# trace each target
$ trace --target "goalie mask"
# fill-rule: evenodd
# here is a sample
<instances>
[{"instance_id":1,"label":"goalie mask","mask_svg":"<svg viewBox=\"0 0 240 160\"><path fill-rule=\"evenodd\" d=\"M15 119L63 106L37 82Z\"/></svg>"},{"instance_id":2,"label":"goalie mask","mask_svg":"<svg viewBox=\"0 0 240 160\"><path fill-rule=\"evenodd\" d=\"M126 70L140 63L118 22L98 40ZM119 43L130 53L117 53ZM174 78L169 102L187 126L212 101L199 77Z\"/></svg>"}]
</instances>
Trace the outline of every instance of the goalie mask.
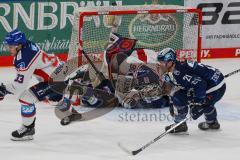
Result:
<instances>
[{"instance_id":1,"label":"goalie mask","mask_svg":"<svg viewBox=\"0 0 240 160\"><path fill-rule=\"evenodd\" d=\"M115 54L124 54L129 55L135 46L137 41L138 40L133 39L125 38L120 35L116 33L111 33L110 36L109 42L105 52L104 58L106 63L109 64Z\"/></svg>"}]
</instances>

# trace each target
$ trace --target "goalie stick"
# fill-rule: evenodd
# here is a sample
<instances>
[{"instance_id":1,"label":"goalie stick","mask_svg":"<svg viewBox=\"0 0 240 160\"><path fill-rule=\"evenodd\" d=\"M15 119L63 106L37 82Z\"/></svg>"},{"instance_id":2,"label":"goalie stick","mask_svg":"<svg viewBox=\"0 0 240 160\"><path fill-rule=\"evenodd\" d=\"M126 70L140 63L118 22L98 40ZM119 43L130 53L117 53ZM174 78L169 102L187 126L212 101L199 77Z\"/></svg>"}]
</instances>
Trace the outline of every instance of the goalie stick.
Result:
<instances>
[{"instance_id":1,"label":"goalie stick","mask_svg":"<svg viewBox=\"0 0 240 160\"><path fill-rule=\"evenodd\" d=\"M96 75L99 79L101 81L106 80L106 79L102 72L99 71L93 63L92 61L84 50L82 50L83 55L85 56L87 60L94 70Z\"/></svg>"},{"instance_id":2,"label":"goalie stick","mask_svg":"<svg viewBox=\"0 0 240 160\"><path fill-rule=\"evenodd\" d=\"M93 63L92 61L84 50L82 51L84 55L88 61L90 65L91 65L94 70L96 75L99 79L100 80L100 84L98 85L100 88L104 88L106 85L108 88L111 92L112 93L116 92L115 91L114 87L113 86L111 81L105 77L103 73L99 71Z\"/></svg>"}]
</instances>

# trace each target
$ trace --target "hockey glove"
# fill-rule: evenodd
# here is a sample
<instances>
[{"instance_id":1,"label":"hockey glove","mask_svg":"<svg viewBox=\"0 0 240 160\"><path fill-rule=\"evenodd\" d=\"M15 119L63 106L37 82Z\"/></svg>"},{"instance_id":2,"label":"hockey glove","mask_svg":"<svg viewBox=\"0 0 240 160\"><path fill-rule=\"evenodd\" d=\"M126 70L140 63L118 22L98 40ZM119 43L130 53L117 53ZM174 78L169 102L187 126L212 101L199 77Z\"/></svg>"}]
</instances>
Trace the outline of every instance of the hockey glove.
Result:
<instances>
[{"instance_id":1,"label":"hockey glove","mask_svg":"<svg viewBox=\"0 0 240 160\"><path fill-rule=\"evenodd\" d=\"M8 90L7 92L5 85L2 83L0 86L0 100L1 102L4 98L7 93L8 95Z\"/></svg>"},{"instance_id":2,"label":"hockey glove","mask_svg":"<svg viewBox=\"0 0 240 160\"><path fill-rule=\"evenodd\" d=\"M137 90L136 89L132 89L121 102L121 103L124 108L131 109L137 108L138 103L139 105L139 99L140 101L141 97Z\"/></svg>"},{"instance_id":3,"label":"hockey glove","mask_svg":"<svg viewBox=\"0 0 240 160\"><path fill-rule=\"evenodd\" d=\"M166 73L163 75L162 76L162 81L164 82L171 83L172 80L171 79L170 75Z\"/></svg>"},{"instance_id":4,"label":"hockey glove","mask_svg":"<svg viewBox=\"0 0 240 160\"><path fill-rule=\"evenodd\" d=\"M195 120L199 118L203 113L206 102L205 100L201 100L203 101L193 102L192 102L189 104L190 108L190 113L191 117Z\"/></svg>"}]
</instances>

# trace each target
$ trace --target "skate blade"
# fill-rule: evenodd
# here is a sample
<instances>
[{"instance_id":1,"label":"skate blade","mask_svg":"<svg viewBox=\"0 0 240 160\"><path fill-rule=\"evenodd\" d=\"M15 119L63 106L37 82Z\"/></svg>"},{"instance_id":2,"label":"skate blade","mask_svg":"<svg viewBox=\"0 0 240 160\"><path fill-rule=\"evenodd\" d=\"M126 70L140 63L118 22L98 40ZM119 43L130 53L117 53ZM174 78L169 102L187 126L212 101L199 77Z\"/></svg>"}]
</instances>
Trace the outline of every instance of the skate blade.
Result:
<instances>
[{"instance_id":1,"label":"skate blade","mask_svg":"<svg viewBox=\"0 0 240 160\"><path fill-rule=\"evenodd\" d=\"M80 121L84 121L87 120L83 117L79 118L81 117L77 118L76 118L72 120L69 121L71 122L66 123L62 123L62 119L60 122L62 126L67 126L73 123L80 122ZM66 117L65 116L65 118L66 118Z\"/></svg>"},{"instance_id":2,"label":"skate blade","mask_svg":"<svg viewBox=\"0 0 240 160\"><path fill-rule=\"evenodd\" d=\"M205 132L218 132L222 131L221 127L220 129L208 129L204 130L200 129L198 130Z\"/></svg>"},{"instance_id":3,"label":"skate blade","mask_svg":"<svg viewBox=\"0 0 240 160\"><path fill-rule=\"evenodd\" d=\"M170 133L170 135L176 135L183 136L190 135L188 131L187 132L183 132L175 133Z\"/></svg>"},{"instance_id":4,"label":"skate blade","mask_svg":"<svg viewBox=\"0 0 240 160\"><path fill-rule=\"evenodd\" d=\"M11 140L14 141L29 141L33 140L33 136L31 135L27 136L21 138L11 137Z\"/></svg>"}]
</instances>

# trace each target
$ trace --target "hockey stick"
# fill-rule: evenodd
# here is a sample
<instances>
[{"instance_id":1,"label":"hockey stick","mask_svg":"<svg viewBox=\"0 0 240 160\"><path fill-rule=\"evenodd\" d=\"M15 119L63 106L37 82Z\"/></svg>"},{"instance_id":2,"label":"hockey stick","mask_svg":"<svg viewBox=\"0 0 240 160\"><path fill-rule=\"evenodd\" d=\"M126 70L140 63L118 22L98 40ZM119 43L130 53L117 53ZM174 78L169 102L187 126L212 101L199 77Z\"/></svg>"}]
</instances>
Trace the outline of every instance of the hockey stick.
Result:
<instances>
[{"instance_id":1,"label":"hockey stick","mask_svg":"<svg viewBox=\"0 0 240 160\"><path fill-rule=\"evenodd\" d=\"M113 94L115 91L114 87L113 86L111 81L105 77L103 73L99 71L93 63L92 61L84 50L82 50L82 51L84 55L88 61L90 65L91 65L94 70L96 75L99 79L101 81L97 88L100 88L98 87L102 88L103 87L104 89L104 86L107 86Z\"/></svg>"},{"instance_id":2,"label":"hockey stick","mask_svg":"<svg viewBox=\"0 0 240 160\"><path fill-rule=\"evenodd\" d=\"M171 128L164 132L160 135L155 138L140 148L136 150L134 150L132 151L123 146L121 143L118 143L118 146L125 152L131 155L136 155L147 148L148 147L159 140L160 139L167 135L170 132L180 125L190 119L189 118L188 116L187 118L186 118L180 122L175 124L175 125L171 127Z\"/></svg>"},{"instance_id":3,"label":"hockey stick","mask_svg":"<svg viewBox=\"0 0 240 160\"><path fill-rule=\"evenodd\" d=\"M82 50L83 53L86 58L91 66L92 66L94 70L96 75L99 79L101 81L106 80L106 78L103 74L103 73L99 71L93 63L92 61L84 50Z\"/></svg>"},{"instance_id":4,"label":"hockey stick","mask_svg":"<svg viewBox=\"0 0 240 160\"><path fill-rule=\"evenodd\" d=\"M146 144L140 148L136 150L134 150L132 151L123 146L121 143L118 143L118 146L125 152L131 155L136 155L147 148L148 147L157 141L165 136L174 129L180 125L188 120L190 118L185 118L185 119L171 127L171 128L164 132L160 135L155 138L151 141ZM236 70L232 72L225 75L224 74L224 78L228 78L228 77L233 75L239 72L240 72L240 69Z\"/></svg>"},{"instance_id":5,"label":"hockey stick","mask_svg":"<svg viewBox=\"0 0 240 160\"><path fill-rule=\"evenodd\" d=\"M239 72L240 72L240 69L239 69L237 70L236 70L225 75L224 74L224 78L228 78L228 77L233 75Z\"/></svg>"},{"instance_id":6,"label":"hockey stick","mask_svg":"<svg viewBox=\"0 0 240 160\"><path fill-rule=\"evenodd\" d=\"M121 143L118 143L118 146L125 152L131 155L136 155L147 148L148 147L157 141L165 136L174 129L180 125L188 120L190 118L186 118L180 122L176 124L172 127L166 131L162 133L162 134L155 138L151 141L146 144L140 148L136 150L134 150L132 151L123 146ZM237 70L232 72L225 75L224 74L224 78L228 78L228 77L233 75L239 72L240 72L240 69Z\"/></svg>"},{"instance_id":7,"label":"hockey stick","mask_svg":"<svg viewBox=\"0 0 240 160\"><path fill-rule=\"evenodd\" d=\"M58 93L62 93L66 88L68 85L69 80L79 79L79 75L77 75L73 77L66 80L65 80L67 76L74 72L78 67L79 62L79 57L74 57L66 62L61 66L54 71L50 76L51 80L49 82L51 89ZM85 51L82 51L82 52L94 70L96 75L99 79L102 82L97 86L100 87L108 86L108 87L113 94L114 92L114 87L113 87L111 82L103 75L103 73L98 70L89 57ZM100 89L99 87L98 89Z\"/></svg>"}]
</instances>

